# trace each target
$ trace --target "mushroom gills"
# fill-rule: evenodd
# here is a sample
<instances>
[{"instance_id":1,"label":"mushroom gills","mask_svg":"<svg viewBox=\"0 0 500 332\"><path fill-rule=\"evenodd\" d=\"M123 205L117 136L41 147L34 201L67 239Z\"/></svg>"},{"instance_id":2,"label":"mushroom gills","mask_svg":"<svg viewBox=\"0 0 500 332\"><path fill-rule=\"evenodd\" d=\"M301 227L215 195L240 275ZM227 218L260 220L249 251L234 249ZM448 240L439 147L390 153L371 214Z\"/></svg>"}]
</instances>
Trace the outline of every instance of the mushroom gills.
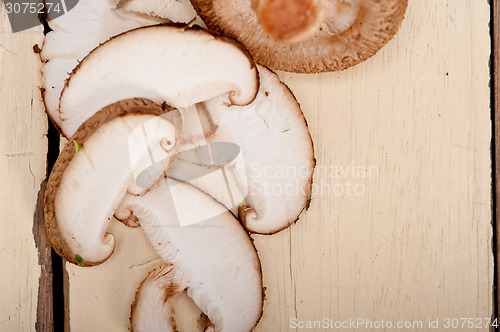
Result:
<instances>
[{"instance_id":1,"label":"mushroom gills","mask_svg":"<svg viewBox=\"0 0 500 332\"><path fill-rule=\"evenodd\" d=\"M222 97L213 99L183 112L193 112L184 118L194 122L198 113L202 119L198 125L200 137L206 132L212 132L206 139L193 142L183 142L168 172L169 177L188 182L209 194L239 216L245 228L252 232L264 234L276 233L296 221L303 209L309 205L313 170L315 165L313 145L307 125L299 105L288 87L282 83L276 75L262 66L258 66L261 85L256 100L247 106L228 106ZM203 127L215 128L215 131L203 130ZM206 120L206 114L210 115L210 121Z\"/></svg>"},{"instance_id":2,"label":"mushroom gills","mask_svg":"<svg viewBox=\"0 0 500 332\"><path fill-rule=\"evenodd\" d=\"M328 33L332 35L339 34L345 31L350 28L356 19L358 14L359 6L359 0L325 0L326 12L326 16L323 23L321 25Z\"/></svg>"},{"instance_id":3,"label":"mushroom gills","mask_svg":"<svg viewBox=\"0 0 500 332\"><path fill-rule=\"evenodd\" d=\"M63 149L51 173L46 190L44 209L47 234L50 242L57 252L72 263L87 266L100 264L112 254L115 246L114 237L106 232L107 225L127 190L135 194L141 194L146 191L164 176L170 164L170 156L178 150L179 130L169 118L178 111L165 112L164 108L149 101L140 99L132 99L119 102L106 107L84 123ZM145 169L147 174L141 178L142 182L136 181ZM168 140L170 145L162 144Z\"/></svg>"},{"instance_id":4,"label":"mushroom gills","mask_svg":"<svg viewBox=\"0 0 500 332\"><path fill-rule=\"evenodd\" d=\"M147 98L160 104L164 102L176 108L186 107L212 98L216 96L230 92L226 97L226 102L238 105L246 105L254 100L259 86L257 70L252 60L240 46L229 40L214 35L198 27L189 28L183 25L166 24L136 29L117 36L93 50L73 71L62 93L59 107L62 132L70 137L82 122L104 106L123 99L138 97Z\"/></svg>"},{"instance_id":5,"label":"mushroom gills","mask_svg":"<svg viewBox=\"0 0 500 332\"><path fill-rule=\"evenodd\" d=\"M191 185L171 179L165 179L143 196L126 195L115 215L119 220L129 218L132 214L137 217L147 237L161 258L167 263L172 265L171 272L164 274L162 284L176 291L167 294L165 310L155 311L172 313L169 298L178 294L185 288L188 294L211 321L216 331L238 332L249 331L257 324L262 312L262 279L259 259L251 240L238 221L225 207L206 194ZM144 288L139 288L135 303L132 308L132 327L147 326L145 309L148 305L137 306L138 302L158 301L156 292L143 292ZM175 324L172 316L166 319L170 325ZM157 317L158 320L165 320L165 317Z\"/></svg>"}]
</instances>

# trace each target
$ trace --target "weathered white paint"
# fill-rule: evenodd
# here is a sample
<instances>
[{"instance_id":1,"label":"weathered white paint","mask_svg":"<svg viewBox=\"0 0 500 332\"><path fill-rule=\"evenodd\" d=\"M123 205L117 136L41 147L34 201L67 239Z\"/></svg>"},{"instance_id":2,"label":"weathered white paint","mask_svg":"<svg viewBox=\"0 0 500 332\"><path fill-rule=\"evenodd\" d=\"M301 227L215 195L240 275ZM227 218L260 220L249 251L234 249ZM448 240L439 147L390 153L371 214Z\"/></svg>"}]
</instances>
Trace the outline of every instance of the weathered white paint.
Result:
<instances>
[{"instance_id":1,"label":"weathered white paint","mask_svg":"<svg viewBox=\"0 0 500 332\"><path fill-rule=\"evenodd\" d=\"M37 251L32 231L34 213L40 184L46 176L47 130L47 121L38 87L40 85L39 58L33 51L33 45L43 40L42 27L36 27L29 30L13 34L6 15L3 4L0 0L0 259L2 266L0 270L0 331L31 331L35 329L40 270Z\"/></svg>"},{"instance_id":2,"label":"weathered white paint","mask_svg":"<svg viewBox=\"0 0 500 332\"><path fill-rule=\"evenodd\" d=\"M290 229L272 237L255 236L263 266L267 298L262 319L256 331L288 331L290 319L313 320L328 318L339 320L361 317L373 320L414 320L427 322L428 318L463 317L490 317L492 309L493 262L491 249L490 144L489 76L488 61L490 50L488 29L489 8L486 0L410 0L407 17L395 39L371 59L344 72L315 75L279 74L296 95L302 105L314 139L318 164L315 180L315 193L310 210ZM156 260L142 266L136 265L156 257L141 230L131 230L114 223L111 228L118 241L115 254L102 266L90 269L67 266L70 277L70 316L72 331L126 331L131 301L136 288L147 272L160 263ZM189 317L189 305L184 301L177 306L183 317ZM357 174L360 167L370 168L372 176Z\"/></svg>"}]
</instances>

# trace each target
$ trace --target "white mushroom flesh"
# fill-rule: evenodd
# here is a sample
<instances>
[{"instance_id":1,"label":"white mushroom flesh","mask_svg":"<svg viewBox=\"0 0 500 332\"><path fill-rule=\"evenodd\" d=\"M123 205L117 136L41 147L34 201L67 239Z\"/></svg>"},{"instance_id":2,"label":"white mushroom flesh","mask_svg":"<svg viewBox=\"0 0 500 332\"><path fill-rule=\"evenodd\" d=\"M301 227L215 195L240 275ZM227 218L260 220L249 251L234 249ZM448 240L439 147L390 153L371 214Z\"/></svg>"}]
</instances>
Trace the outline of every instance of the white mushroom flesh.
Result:
<instances>
[{"instance_id":1,"label":"white mushroom flesh","mask_svg":"<svg viewBox=\"0 0 500 332\"><path fill-rule=\"evenodd\" d=\"M214 325L216 331L238 332L249 331L256 325L262 310L262 284L259 259L252 242L236 218L222 205L209 196L189 184L170 179L161 181L158 186L142 196L126 195L116 214L117 219L126 219L132 214L136 216L154 248L164 261L175 266L175 284L186 288L188 294ZM133 311L132 316L142 320L141 315ZM182 228L181 224L190 224ZM207 214L215 217L206 218ZM166 278L173 278L169 273Z\"/></svg>"},{"instance_id":2,"label":"white mushroom flesh","mask_svg":"<svg viewBox=\"0 0 500 332\"><path fill-rule=\"evenodd\" d=\"M176 138L176 128L168 121L161 117L150 115L142 115L133 114L117 118L99 127L86 141L66 167L54 200L55 212L59 230L67 246L72 253L79 256L85 263L103 262L113 252L115 244L114 237L110 234L105 234L108 223L128 188L137 188L133 174L140 174L142 169L147 169L151 164L151 156L161 164L161 171L156 176L156 180L165 173L170 163L169 157L173 151L165 150L161 144L162 140L167 139L175 144ZM136 148L130 151L129 138L133 137L134 131L147 125L148 131L147 144L148 148L142 148L144 144L136 144ZM135 194L143 193L144 189L139 188ZM136 136L137 140L145 140L145 137Z\"/></svg>"},{"instance_id":3,"label":"white mushroom flesh","mask_svg":"<svg viewBox=\"0 0 500 332\"><path fill-rule=\"evenodd\" d=\"M177 331L175 323L172 299L183 292L186 287L177 275L175 267L171 265L162 267L151 271L141 284L136 294L136 297L132 306L131 321L131 330L134 332L173 332Z\"/></svg>"},{"instance_id":4,"label":"white mushroom flesh","mask_svg":"<svg viewBox=\"0 0 500 332\"><path fill-rule=\"evenodd\" d=\"M233 43L215 36L203 30L183 28L170 25L163 25L137 29L118 36L97 48L84 59L71 75L61 96L60 107L60 127L65 135L71 136L78 126L102 107L120 100L137 97L146 98L158 103L165 102L174 107L187 107L195 103L207 100L224 93L231 92L226 98L227 102L239 105L246 105L254 100L258 87L258 75L252 60L237 46Z\"/></svg>"},{"instance_id":5,"label":"white mushroom flesh","mask_svg":"<svg viewBox=\"0 0 500 332\"><path fill-rule=\"evenodd\" d=\"M142 13L150 16L163 18L173 22L180 22L187 23L198 16L197 15L189 0L150 0L146 1L140 0L131 0L126 2L125 2L121 8L122 10L134 13ZM202 22L200 18L199 22Z\"/></svg>"},{"instance_id":6,"label":"white mushroom flesh","mask_svg":"<svg viewBox=\"0 0 500 332\"><path fill-rule=\"evenodd\" d=\"M47 112L56 125L61 125L58 112L60 95L68 78L70 73L86 55L101 43L103 43L113 36L129 30L143 26L157 24L165 21L156 18L124 11L116 8L116 5L109 0L80 0L73 10L49 22L52 31L46 35L40 56L42 61L42 86L45 90L44 95L44 100Z\"/></svg>"},{"instance_id":7,"label":"white mushroom flesh","mask_svg":"<svg viewBox=\"0 0 500 332\"><path fill-rule=\"evenodd\" d=\"M303 115L299 105L290 91L278 78L275 74L259 65L261 86L257 97L252 104L241 107L234 106L228 107L223 98L216 98L203 104L211 118L216 131L206 138L206 143L213 148L214 143L232 142L239 147L240 153L229 163L223 158L214 158L203 153L182 153L177 156L168 172L168 176L184 181L188 181L224 204L228 209L239 208L240 219L247 230L258 233L269 234L282 230L295 221L309 202L313 169L315 164L312 141ZM196 152L202 152L203 144L184 143L179 151L187 151L189 147ZM193 177L196 168L200 169L198 178Z\"/></svg>"}]
</instances>

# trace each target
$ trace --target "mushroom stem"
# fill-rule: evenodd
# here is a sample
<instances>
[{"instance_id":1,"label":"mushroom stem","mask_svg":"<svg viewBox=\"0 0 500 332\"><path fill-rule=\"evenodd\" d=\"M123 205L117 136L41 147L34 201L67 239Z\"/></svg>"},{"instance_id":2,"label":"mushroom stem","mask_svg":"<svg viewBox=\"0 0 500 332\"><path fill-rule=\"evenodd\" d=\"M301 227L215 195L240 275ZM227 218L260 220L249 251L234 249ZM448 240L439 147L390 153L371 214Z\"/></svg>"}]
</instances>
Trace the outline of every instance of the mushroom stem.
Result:
<instances>
[{"instance_id":1,"label":"mushroom stem","mask_svg":"<svg viewBox=\"0 0 500 332\"><path fill-rule=\"evenodd\" d=\"M325 16L325 7L324 0L257 0L255 6L256 13L263 29L272 38L276 41L286 43L293 43L306 40L313 36L318 30Z\"/></svg>"}]
</instances>

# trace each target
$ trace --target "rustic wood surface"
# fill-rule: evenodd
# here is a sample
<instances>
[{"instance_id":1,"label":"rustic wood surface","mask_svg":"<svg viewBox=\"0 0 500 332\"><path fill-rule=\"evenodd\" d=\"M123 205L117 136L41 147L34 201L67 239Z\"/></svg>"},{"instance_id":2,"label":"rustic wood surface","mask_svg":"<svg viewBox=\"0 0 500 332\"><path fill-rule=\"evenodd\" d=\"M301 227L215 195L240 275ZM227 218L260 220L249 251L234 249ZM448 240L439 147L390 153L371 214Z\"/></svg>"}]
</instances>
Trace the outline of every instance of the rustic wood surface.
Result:
<instances>
[{"instance_id":1,"label":"rustic wood surface","mask_svg":"<svg viewBox=\"0 0 500 332\"><path fill-rule=\"evenodd\" d=\"M365 318L371 320L416 320L427 324L429 318L491 317L493 308L493 271L491 193L489 61L490 49L489 29L490 8L486 0L410 0L406 18L397 36L373 58L344 72L315 75L278 74L290 87L303 107L313 136L318 164L312 205L295 226L274 236L253 236L262 261L266 291L264 315L256 331L289 331L291 318L302 320ZM33 232L33 217L41 181L45 178L46 120L36 87L39 83L38 58L30 52L32 45L41 40L41 27L12 35L0 8L0 110L1 114L0 167L0 258L4 266L0 271L0 331L26 331L35 329L40 268ZM68 276L66 299L71 331L127 331L130 305L137 287L148 271L161 263L140 229L129 229L114 221L109 227L117 241L116 253L104 264L94 268L80 268L67 264ZM181 330L192 331L196 307L184 296L175 304Z\"/></svg>"},{"instance_id":2,"label":"rustic wood surface","mask_svg":"<svg viewBox=\"0 0 500 332\"><path fill-rule=\"evenodd\" d=\"M494 143L493 147L494 155L494 187L494 209L495 217L494 221L496 229L496 241L494 244L496 247L496 283L497 287L495 291L496 301L494 311L496 317L499 317L499 305L498 301L500 294L500 290L498 287L500 280L498 262L498 255L500 248L500 223L498 218L500 215L500 134L500 73L500 19L500 0L494 0L492 3L492 30L493 44L492 63L493 75L492 79L493 89L493 105L494 137Z\"/></svg>"},{"instance_id":3,"label":"rustic wood surface","mask_svg":"<svg viewBox=\"0 0 500 332\"><path fill-rule=\"evenodd\" d=\"M40 78L38 56L33 53L33 45L44 40L41 26L13 34L6 16L3 4L0 0L0 231L0 259L2 266L0 270L0 331L32 331L36 328L40 331L50 331L51 319L51 295L52 297L50 266L44 263L50 259L50 251L46 246L43 222L40 213L35 211L42 181L46 178L47 132L47 118L44 113L39 90ZM37 307L38 303L42 308L37 317ZM39 292L39 282L42 286Z\"/></svg>"},{"instance_id":4,"label":"rustic wood surface","mask_svg":"<svg viewBox=\"0 0 500 332\"><path fill-rule=\"evenodd\" d=\"M489 7L486 1L466 0L452 1L438 0L410 1L406 19L395 39L372 59L345 72L316 75L279 74L301 102L313 136L318 164L315 179L315 192L310 210L292 228L272 237L254 236L262 262L267 296L262 320L256 331L291 331L289 320L295 317L301 320L365 318L373 320L422 320L451 317L490 317L492 312L493 268L492 244L490 143L491 131L489 100ZM110 228L117 239L117 249L109 262L95 269L83 269L67 265L70 281L70 319L72 330L82 331L90 327L101 330L126 330L130 306L136 287L149 270L160 264L140 229L131 230L114 223ZM184 300L177 311L190 318L189 302Z\"/></svg>"}]
</instances>

